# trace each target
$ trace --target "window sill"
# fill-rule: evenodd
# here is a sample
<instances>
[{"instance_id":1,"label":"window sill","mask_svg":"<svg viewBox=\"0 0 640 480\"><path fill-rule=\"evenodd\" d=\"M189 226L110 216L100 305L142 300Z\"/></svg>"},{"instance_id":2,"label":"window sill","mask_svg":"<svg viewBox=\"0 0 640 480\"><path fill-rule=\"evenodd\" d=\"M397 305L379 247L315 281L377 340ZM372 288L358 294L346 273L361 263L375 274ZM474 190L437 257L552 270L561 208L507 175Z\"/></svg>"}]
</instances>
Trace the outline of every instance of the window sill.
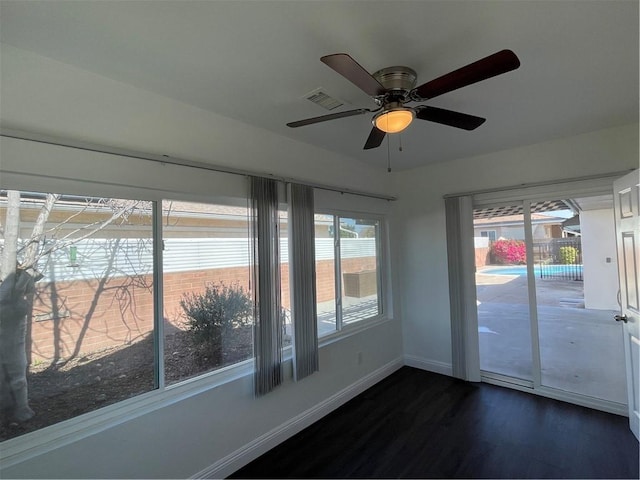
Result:
<instances>
[{"instance_id":1,"label":"window sill","mask_svg":"<svg viewBox=\"0 0 640 480\"><path fill-rule=\"evenodd\" d=\"M0 463L6 468L65 445L70 444L133 419L236 380L254 374L254 358L249 359L167 387L162 390L154 390L140 395L64 421L2 442L0 450ZM283 349L283 359L290 358L291 347Z\"/></svg>"},{"instance_id":2,"label":"window sill","mask_svg":"<svg viewBox=\"0 0 640 480\"><path fill-rule=\"evenodd\" d=\"M165 387L164 390L154 390L140 395L26 434L1 442L0 461L4 469L66 445L73 443L159 409L213 389L224 384L252 375L254 371L254 358L213 371L206 374ZM342 330L319 338L319 349L341 340L391 321L387 316L380 316L345 326ZM292 347L288 346L283 349L283 364L292 360Z\"/></svg>"},{"instance_id":3,"label":"window sill","mask_svg":"<svg viewBox=\"0 0 640 480\"><path fill-rule=\"evenodd\" d=\"M319 349L341 340L360 333L364 331L392 321L394 320L384 315L379 315L381 316L374 317L343 326L342 330L331 333L318 338Z\"/></svg>"}]
</instances>

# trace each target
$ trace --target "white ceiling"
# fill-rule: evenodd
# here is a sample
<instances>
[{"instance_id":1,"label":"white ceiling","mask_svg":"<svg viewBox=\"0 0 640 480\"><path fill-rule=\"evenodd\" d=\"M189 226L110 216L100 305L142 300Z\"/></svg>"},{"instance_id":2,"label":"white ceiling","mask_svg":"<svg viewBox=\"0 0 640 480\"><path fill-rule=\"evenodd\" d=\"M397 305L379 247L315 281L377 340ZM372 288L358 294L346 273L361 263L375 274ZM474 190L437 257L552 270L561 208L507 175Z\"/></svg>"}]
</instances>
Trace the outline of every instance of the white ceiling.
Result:
<instances>
[{"instance_id":1,"label":"white ceiling","mask_svg":"<svg viewBox=\"0 0 640 480\"><path fill-rule=\"evenodd\" d=\"M383 168L387 162L387 143L374 150L361 150L371 128L367 114L294 129L284 126L287 122L330 113L301 97L319 86L347 103L342 109L376 106L367 95L318 60L322 55L347 52L370 72L392 65L407 65L418 72L418 85L507 47L521 58L520 69L432 99L427 104L485 117L486 123L472 132L416 120L402 136L403 151L399 153L397 135L391 137L391 157L396 170L506 149L638 121L638 74L639 68L638 1L535 0L357 1L131 1L0 1L0 41L305 142L342 153Z\"/></svg>"}]
</instances>

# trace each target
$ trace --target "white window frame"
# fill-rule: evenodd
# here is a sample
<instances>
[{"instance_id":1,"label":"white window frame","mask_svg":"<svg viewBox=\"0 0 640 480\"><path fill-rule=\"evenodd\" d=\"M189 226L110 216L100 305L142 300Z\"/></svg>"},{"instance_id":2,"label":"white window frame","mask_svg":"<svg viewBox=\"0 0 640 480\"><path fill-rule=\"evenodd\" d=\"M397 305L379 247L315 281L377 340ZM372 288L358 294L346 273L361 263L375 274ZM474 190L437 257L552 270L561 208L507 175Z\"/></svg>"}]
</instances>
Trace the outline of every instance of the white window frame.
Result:
<instances>
[{"instance_id":1,"label":"white window frame","mask_svg":"<svg viewBox=\"0 0 640 480\"><path fill-rule=\"evenodd\" d=\"M388 264L386 252L387 222L385 214L328 209L316 210L315 214L331 215L333 219L334 243L335 304L336 308L336 327L335 331L318 336L320 347L339 339L372 327L390 319L389 306L390 305L387 279L388 273ZM342 297L342 281L339 228L341 218L361 218L374 220L378 222L378 226L376 238L376 272L378 307L378 314L346 325L343 322Z\"/></svg>"},{"instance_id":2,"label":"white window frame","mask_svg":"<svg viewBox=\"0 0 640 480\"><path fill-rule=\"evenodd\" d=\"M481 230L480 232L480 236L484 238L488 238L490 242L491 241L495 241L497 238L497 231L495 230ZM491 234L493 234L493 239L491 235Z\"/></svg>"},{"instance_id":3,"label":"white window frame","mask_svg":"<svg viewBox=\"0 0 640 480\"><path fill-rule=\"evenodd\" d=\"M97 433L105 428L177 402L240 378L254 375L254 361L253 357L240 362L197 375L170 385L165 385L164 374L163 341L156 341L154 354L157 364L154 370L155 388L140 395L111 404L7 440L0 442L0 461L5 468L47 451ZM3 178L1 189L17 189L23 191L51 192L78 195L136 199L152 202L154 214L153 221L154 249L154 327L153 334L157 339L163 340L163 317L162 276L162 248L155 248L162 245L162 228L161 203L163 199L180 200L201 203L220 203L220 197L208 197L196 194L164 191L149 192L144 189L127 188L126 193L115 185L110 196L110 185L100 185L96 193L94 185L66 178L63 182L52 181L51 188L47 188L48 179L33 175L22 175L14 188L13 178ZM291 346L284 348L283 361L291 358Z\"/></svg>"},{"instance_id":4,"label":"white window frame","mask_svg":"<svg viewBox=\"0 0 640 480\"><path fill-rule=\"evenodd\" d=\"M26 447L31 448L34 442L39 445L52 441L69 432L80 432L81 436L89 435L98 431L95 427L109 420L116 420L122 415L131 415L135 412L141 414L184 399L241 377L252 375L254 371L254 356L240 362L196 375L169 385L165 384L164 371L163 271L162 254L162 199L180 200L199 203L221 203L219 198L206 199L201 196L171 192L159 192L158 196L149 197L142 192L132 190L123 198L147 201L152 202L153 266L154 326L152 332L155 338L154 345L154 357L156 364L154 368L155 385L153 389L129 399L123 400L1 442L0 459L4 465L12 455ZM72 188L72 193L56 188L49 189L54 193L81 195L91 197L101 196L110 197L104 191L99 194L90 194L91 188L79 182L65 180L68 185L76 184L78 188ZM34 177L36 188L25 188L25 183L29 183L28 179L22 181L19 187L20 191L35 191L47 193L40 180ZM11 181L3 182L2 189L13 189ZM291 346L284 348L286 359L291 357Z\"/></svg>"},{"instance_id":5,"label":"white window frame","mask_svg":"<svg viewBox=\"0 0 640 480\"><path fill-rule=\"evenodd\" d=\"M25 134L3 130L2 135L3 164L0 179L0 188L25 191L56 192L97 197L132 198L154 202L155 209L161 209L160 203L164 198L192 202L217 203L234 191L234 182L224 175L232 175L238 177L249 172L234 171L181 160L163 163L163 157L111 148L87 143L66 141L44 136ZM214 370L177 383L153 390L19 436L0 443L0 463L6 468L89 437L104 430L226 384L254 374L254 359L250 358L241 362ZM379 218L378 250L379 300L384 308L378 316L346 326L342 331L321 337L320 348L391 319L392 303L389 287L387 228L385 216L368 212L334 211L327 214L348 217ZM157 248L154 257L154 269L160 268L160 273L154 272L154 285L158 285L154 298L156 315L162 314L161 267L161 248ZM154 226L154 241L161 242L161 214ZM283 348L283 362L291 362L291 345ZM373 199L360 196L351 196L355 204L368 203ZM371 195L379 205L386 205L389 198ZM126 183L120 173L124 168L128 173ZM210 177L221 173L223 178ZM318 192L327 193L321 186Z\"/></svg>"}]
</instances>

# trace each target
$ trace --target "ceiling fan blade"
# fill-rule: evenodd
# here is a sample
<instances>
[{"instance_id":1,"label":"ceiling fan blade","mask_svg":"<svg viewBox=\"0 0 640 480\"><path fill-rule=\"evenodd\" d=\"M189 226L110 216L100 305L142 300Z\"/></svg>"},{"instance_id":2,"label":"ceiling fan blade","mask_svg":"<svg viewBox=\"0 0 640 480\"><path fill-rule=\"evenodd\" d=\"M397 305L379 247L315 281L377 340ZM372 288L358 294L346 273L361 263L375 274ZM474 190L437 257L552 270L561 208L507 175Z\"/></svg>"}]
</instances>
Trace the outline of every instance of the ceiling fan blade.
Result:
<instances>
[{"instance_id":1,"label":"ceiling fan blade","mask_svg":"<svg viewBox=\"0 0 640 480\"><path fill-rule=\"evenodd\" d=\"M413 90L420 98L429 99L443 94L472 84L516 69L520 66L520 62L517 56L510 50L503 50L496 53L419 86Z\"/></svg>"},{"instance_id":2,"label":"ceiling fan blade","mask_svg":"<svg viewBox=\"0 0 640 480\"><path fill-rule=\"evenodd\" d=\"M321 61L338 73L354 84L369 95L374 97L385 93L386 89L366 70L351 57L348 54L340 53L321 57Z\"/></svg>"},{"instance_id":3,"label":"ceiling fan blade","mask_svg":"<svg viewBox=\"0 0 640 480\"><path fill-rule=\"evenodd\" d=\"M363 114L371 111L363 108L364 109L358 109L346 111L315 117L293 122L287 123L287 126L294 128L336 119L348 117Z\"/></svg>"},{"instance_id":4,"label":"ceiling fan blade","mask_svg":"<svg viewBox=\"0 0 640 480\"><path fill-rule=\"evenodd\" d=\"M429 106L423 106L421 107L417 107L416 117L420 119L442 124L467 130L474 130L484 123L487 119L471 115Z\"/></svg>"},{"instance_id":5,"label":"ceiling fan blade","mask_svg":"<svg viewBox=\"0 0 640 480\"><path fill-rule=\"evenodd\" d=\"M371 149L379 147L384 139L386 134L374 126L372 129L363 149Z\"/></svg>"}]
</instances>

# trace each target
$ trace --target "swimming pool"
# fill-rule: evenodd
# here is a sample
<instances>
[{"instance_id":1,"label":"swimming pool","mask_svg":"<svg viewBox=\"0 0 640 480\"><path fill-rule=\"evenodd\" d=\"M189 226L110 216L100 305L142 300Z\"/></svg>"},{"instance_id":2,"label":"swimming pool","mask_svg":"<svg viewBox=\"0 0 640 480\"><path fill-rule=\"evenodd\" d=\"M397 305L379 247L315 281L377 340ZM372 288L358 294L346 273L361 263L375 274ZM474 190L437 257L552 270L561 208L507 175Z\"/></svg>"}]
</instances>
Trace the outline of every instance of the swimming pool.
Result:
<instances>
[{"instance_id":1,"label":"swimming pool","mask_svg":"<svg viewBox=\"0 0 640 480\"><path fill-rule=\"evenodd\" d=\"M583 265L545 265L541 267L540 265L534 265L534 272L536 276L548 276L552 277L569 275L582 277L583 271ZM526 265L517 265L515 266L493 267L481 270L477 273L495 275L504 275L523 276L527 274Z\"/></svg>"}]
</instances>

